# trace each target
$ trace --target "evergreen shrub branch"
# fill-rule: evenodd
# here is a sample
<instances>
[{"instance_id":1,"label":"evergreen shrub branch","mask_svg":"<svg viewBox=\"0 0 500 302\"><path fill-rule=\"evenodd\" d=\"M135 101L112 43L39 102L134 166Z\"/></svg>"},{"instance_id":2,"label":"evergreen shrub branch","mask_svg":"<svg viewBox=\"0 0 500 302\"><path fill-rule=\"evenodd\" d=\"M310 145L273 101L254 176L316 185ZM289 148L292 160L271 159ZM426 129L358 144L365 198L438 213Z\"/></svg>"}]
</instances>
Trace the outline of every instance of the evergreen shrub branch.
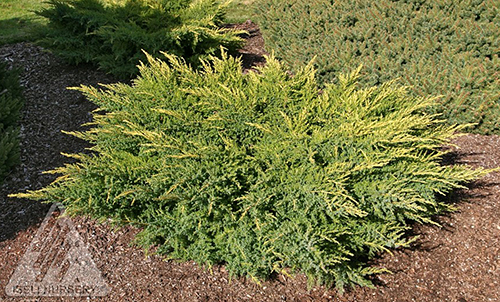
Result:
<instances>
[{"instance_id":1,"label":"evergreen shrub branch","mask_svg":"<svg viewBox=\"0 0 500 302\"><path fill-rule=\"evenodd\" d=\"M366 261L381 252L408 245L413 239L404 235L411 222L432 222L432 216L451 208L436 198L483 175L484 170L472 170L465 166L441 166L442 148L463 126L446 126L433 115L426 113L427 107L435 105L434 100L413 97L392 82L360 90L356 85L360 70L338 78L337 84L328 84L320 90L312 63L298 70L292 77L275 57L267 57L267 65L255 73L243 74L241 62L224 54L222 59L213 57L202 61L203 70L194 70L181 58L166 53L167 62L148 55L148 65L141 64L139 77L130 85L119 83L98 88L86 86L76 87L100 108L94 113L94 127L88 131L71 133L92 143L92 154L67 155L79 161L48 172L60 175L58 179L45 188L15 196L63 203L69 215L88 215L98 219L144 227L136 241L146 248L157 244L158 252L174 259L190 260L208 266L224 262L231 275L245 275L257 280L279 273L304 272L312 283L334 284L341 289L354 284L370 286L369 276L386 270L368 266Z\"/></svg>"},{"instance_id":2,"label":"evergreen shrub branch","mask_svg":"<svg viewBox=\"0 0 500 302\"><path fill-rule=\"evenodd\" d=\"M23 103L22 96L22 90L18 80L18 73L12 70L8 70L6 63L0 63L0 183L2 182L7 174L13 167L19 163L19 158L20 154L19 149L19 130L17 124Z\"/></svg>"},{"instance_id":3,"label":"evergreen shrub branch","mask_svg":"<svg viewBox=\"0 0 500 302\"><path fill-rule=\"evenodd\" d=\"M323 82L337 81L336 76L341 72L356 69L360 64L364 64L363 76L360 81L369 87L397 78L400 84L413 87L410 92L415 96L441 95L439 106L432 109L442 114L449 124L476 123L469 131L485 134L500 133L500 12L500 0L468 0L464 1L446 0L357 0L353 1L337 0L262 0L256 7L256 21L260 27L267 46L292 69L308 63L316 55L315 66L318 70L318 78Z\"/></svg>"},{"instance_id":4,"label":"evergreen shrub branch","mask_svg":"<svg viewBox=\"0 0 500 302\"><path fill-rule=\"evenodd\" d=\"M49 20L46 37L40 43L73 64L88 63L96 64L103 70L121 78L129 79L138 73L136 66L142 60L146 60L142 49L157 57L163 51L183 57L192 64L198 64L199 58L212 54L217 54L222 46L230 50L238 49L243 40L237 35L242 32L220 28L228 3L220 3L215 0L122 0L118 1L104 0L48 0L49 6L37 13Z\"/></svg>"}]
</instances>

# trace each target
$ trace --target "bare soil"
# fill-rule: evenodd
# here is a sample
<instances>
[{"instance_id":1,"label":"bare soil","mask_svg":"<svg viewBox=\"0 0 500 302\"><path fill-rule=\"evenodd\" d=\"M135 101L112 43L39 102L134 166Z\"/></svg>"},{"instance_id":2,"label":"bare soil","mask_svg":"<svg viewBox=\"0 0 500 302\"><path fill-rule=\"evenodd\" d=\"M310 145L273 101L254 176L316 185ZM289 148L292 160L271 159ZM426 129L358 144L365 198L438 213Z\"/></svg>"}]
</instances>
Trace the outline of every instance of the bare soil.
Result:
<instances>
[{"instance_id":1,"label":"bare soil","mask_svg":"<svg viewBox=\"0 0 500 302\"><path fill-rule=\"evenodd\" d=\"M160 256L148 256L140 249L129 244L139 229L129 227L117 230L83 217L71 218L80 235L88 245L94 261L111 289L106 297L8 297L4 289L31 242L50 206L32 201L8 198L8 194L42 187L52 181L54 176L40 173L68 162L60 153L79 153L86 147L86 143L61 132L81 129L80 125L91 120L90 113L95 107L78 92L66 90L67 86L92 85L115 82L114 79L90 66L68 66L49 53L34 45L22 43L0 47L0 59L22 70L21 81L25 89L25 104L21 121L21 164L9 176L0 190L0 301L256 301L442 301L465 302L500 301L500 173L493 173L471 185L469 190L463 190L447 197L457 207L457 211L446 216L436 217L442 227L430 225L416 225L412 232L421 237L412 248L396 250L382 255L373 261L373 265L385 266L394 273L378 275L374 280L376 285L373 289L357 287L340 295L336 290L319 287L308 288L305 276L300 274L292 278L279 275L259 285L244 278L230 279L223 266L215 267L211 273L191 262L164 261ZM451 163L489 168L498 167L500 163L500 136L465 135L454 140L453 155L446 159ZM248 43L240 52L246 68L264 64L264 44L255 24L248 22L235 27L249 30Z\"/></svg>"}]
</instances>

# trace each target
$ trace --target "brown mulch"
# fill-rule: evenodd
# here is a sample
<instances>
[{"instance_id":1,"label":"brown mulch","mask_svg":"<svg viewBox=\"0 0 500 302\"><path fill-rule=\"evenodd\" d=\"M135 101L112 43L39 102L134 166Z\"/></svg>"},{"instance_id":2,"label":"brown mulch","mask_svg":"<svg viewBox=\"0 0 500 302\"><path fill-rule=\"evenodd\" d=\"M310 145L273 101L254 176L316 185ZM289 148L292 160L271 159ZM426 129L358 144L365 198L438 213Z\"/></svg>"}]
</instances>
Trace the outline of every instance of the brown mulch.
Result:
<instances>
[{"instance_id":1,"label":"brown mulch","mask_svg":"<svg viewBox=\"0 0 500 302\"><path fill-rule=\"evenodd\" d=\"M60 132L79 129L81 124L91 120L89 112L95 108L78 92L68 90L64 87L114 82L112 78L88 66L67 66L52 55L33 45L22 43L0 47L0 59L22 70L21 80L25 90L25 104L21 121L21 165L14 170L0 188L0 301L240 301L451 301L455 302L500 301L500 184L500 173L494 173L471 185L471 189L459 192L448 198L459 208L455 213L436 218L443 227L428 225L415 226L413 232L421 237L412 248L393 251L393 255L383 254L372 264L388 267L394 274L382 274L375 278L375 288L356 288L341 295L335 290L318 287L308 289L306 279L302 274L292 278L280 275L259 285L243 278L231 280L223 267L215 267L212 272L206 271L192 262L182 263L162 260L159 256L145 256L142 250L129 244L138 230L130 227L117 230L85 218L71 218L80 235L88 245L94 261L111 289L106 297L58 297L8 297L4 290L19 262L32 240L49 206L31 201L8 198L6 194L40 188L52 181L53 177L40 172L63 165L68 159L59 154L80 152L86 147L86 143ZM478 167L492 168L500 165L500 136L465 135L456 139L452 161ZM241 51L246 68L250 68L253 61L263 65L263 41L255 24L249 22L235 26L249 30L247 46Z\"/></svg>"}]
</instances>

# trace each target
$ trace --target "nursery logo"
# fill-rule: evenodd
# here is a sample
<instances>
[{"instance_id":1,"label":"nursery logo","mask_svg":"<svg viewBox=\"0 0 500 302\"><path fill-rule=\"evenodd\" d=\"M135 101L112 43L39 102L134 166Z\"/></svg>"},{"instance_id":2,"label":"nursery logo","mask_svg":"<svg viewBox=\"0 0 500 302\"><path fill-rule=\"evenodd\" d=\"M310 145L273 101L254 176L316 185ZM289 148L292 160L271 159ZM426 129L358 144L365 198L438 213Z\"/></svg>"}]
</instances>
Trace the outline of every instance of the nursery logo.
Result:
<instances>
[{"instance_id":1,"label":"nursery logo","mask_svg":"<svg viewBox=\"0 0 500 302\"><path fill-rule=\"evenodd\" d=\"M56 218L55 211L59 207L61 215L64 211L61 205L54 204L49 211L37 232L27 251L12 276L6 288L6 294L10 296L104 296L110 291L93 260L87 246L83 241L70 219L64 217Z\"/></svg>"}]
</instances>

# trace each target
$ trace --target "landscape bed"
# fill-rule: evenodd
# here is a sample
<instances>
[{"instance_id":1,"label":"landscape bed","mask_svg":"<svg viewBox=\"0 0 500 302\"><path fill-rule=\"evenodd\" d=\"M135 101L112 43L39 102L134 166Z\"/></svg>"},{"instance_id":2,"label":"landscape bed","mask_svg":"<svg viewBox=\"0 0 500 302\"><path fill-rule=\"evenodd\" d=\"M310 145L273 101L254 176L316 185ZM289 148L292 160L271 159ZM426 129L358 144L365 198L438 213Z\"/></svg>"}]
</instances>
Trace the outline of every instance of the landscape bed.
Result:
<instances>
[{"instance_id":1,"label":"landscape bed","mask_svg":"<svg viewBox=\"0 0 500 302\"><path fill-rule=\"evenodd\" d=\"M340 295L323 287L313 287L309 292L305 276L299 274L296 278L278 276L259 285L243 278L231 280L223 267L216 266L211 274L192 263L163 262L160 257L145 257L141 249L129 246L129 242L139 230L130 227L117 231L84 218L76 218L74 222L84 240L89 243L94 260L111 287L108 297L92 299L98 301L307 301L431 301L495 301L500 299L498 263L500 227L496 218L500 216L498 201L498 173L493 173L467 191L455 194L450 201L460 210L437 220L445 227L423 226L414 228L414 234L422 236L412 248L394 251L394 256L386 254L373 264L386 266L394 274L383 274L374 279L376 285L375 289L359 288ZM76 130L82 122L88 121L92 105L84 100L78 93L60 88L78 83L95 84L99 82L113 82L110 78L89 68L74 68L63 64L52 56L28 44L18 44L1 48L0 52L17 65L30 71L22 73L21 80L27 85L25 106L22 122L24 126L22 160L21 166L12 173L2 189L2 234L0 246L1 271L0 284L6 284L37 229L37 224L46 213L48 207L35 202L9 199L5 195L19 190L40 188L50 182L52 178L39 172L59 166L67 160L59 152L79 152L86 144L60 133L59 129ZM469 164L476 167L494 168L500 160L500 138L496 136L466 135L454 141L461 149L455 148L455 162ZM75 301L71 298L37 298L41 301ZM2 290L0 297L3 301L19 301L19 299L6 296ZM59 99L58 103L44 101L45 97L50 100ZM66 112L60 108L72 108ZM49 82L59 84L53 87Z\"/></svg>"},{"instance_id":2,"label":"landscape bed","mask_svg":"<svg viewBox=\"0 0 500 302\"><path fill-rule=\"evenodd\" d=\"M232 301L251 300L281 301L286 300L309 301L410 301L417 298L422 301L473 301L478 298L495 301L498 297L498 236L500 228L496 219L499 207L495 200L497 174L493 173L471 185L471 191L461 190L441 201L458 207L459 212L433 218L445 227L441 229L430 225L413 225L412 235L422 235L411 247L394 250L394 256L385 253L368 263L373 267L388 267L394 275L380 274L370 278L376 289L355 288L341 295L334 290L320 286L308 287L306 277L300 273L295 277L278 274L259 285L249 279L241 278L232 279L224 266L215 265L210 273L201 269L198 263L188 262L184 263L164 262L160 256L141 256L143 251L127 245L140 230L132 227L114 230L85 218L73 218L79 231L89 245L101 272L110 283L112 289L105 301L140 300ZM23 112L21 138L21 166L12 172L2 190L2 200L0 206L5 207L0 246L0 259L7 259L1 270L9 273L0 277L0 284L6 284L36 229L36 224L45 214L46 206L24 200L15 201L4 197L9 193L39 189L54 180L50 175L40 175L41 171L55 168L68 161L58 153L79 153L87 144L62 134L59 130L76 131L81 124L90 120L88 113L95 107L74 91L65 91L64 87L84 84L93 86L98 82L115 82L110 77L94 71L89 66L70 67L29 44L17 44L3 47L0 54L10 64L24 69L20 80L26 89L27 105ZM452 153L445 158L445 164L467 164L475 168L495 168L497 136L466 135L453 141L464 150L451 147ZM250 30L249 49L240 50L246 62L254 61L262 65L263 44L254 24L247 22L236 27ZM48 122L42 111L54 117ZM58 85L51 86L46 79L50 80ZM475 152L476 147L481 145L481 151ZM15 298L0 296L8 301ZM129 286L121 286L126 279Z\"/></svg>"}]
</instances>

